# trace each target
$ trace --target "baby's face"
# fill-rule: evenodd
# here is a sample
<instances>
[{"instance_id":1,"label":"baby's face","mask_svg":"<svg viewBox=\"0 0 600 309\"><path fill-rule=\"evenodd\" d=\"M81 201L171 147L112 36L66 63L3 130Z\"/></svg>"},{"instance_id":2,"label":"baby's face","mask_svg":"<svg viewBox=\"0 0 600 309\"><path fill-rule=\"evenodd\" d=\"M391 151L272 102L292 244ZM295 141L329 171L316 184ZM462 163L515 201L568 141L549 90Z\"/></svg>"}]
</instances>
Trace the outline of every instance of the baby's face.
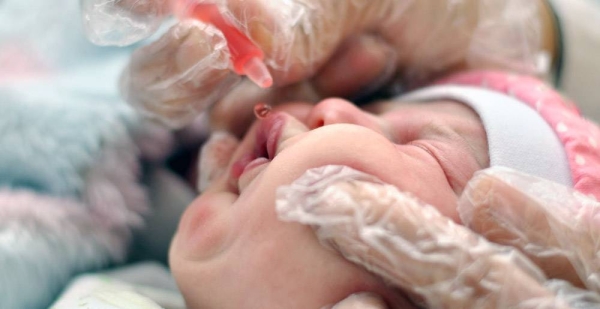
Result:
<instances>
[{"instance_id":1,"label":"baby's face","mask_svg":"<svg viewBox=\"0 0 600 309\"><path fill-rule=\"evenodd\" d=\"M254 125L236 150L229 165L229 170L192 203L183 216L171 248L170 262L174 275L190 309L287 308L317 309L336 302L355 292L372 291L381 294L390 302L401 302L390 289L368 272L348 262L336 253L321 246L309 227L277 220L275 209L275 192L279 186L291 183L308 169L325 165L346 165L373 175L405 191L411 192L427 203L437 206L442 213L458 221L456 209L457 196L475 171L487 167L488 159L486 135L477 115L465 105L453 102L440 102L421 104L380 103L371 109L375 114L366 113L344 100L331 99L314 106L294 104L282 107Z\"/></svg>"}]
</instances>

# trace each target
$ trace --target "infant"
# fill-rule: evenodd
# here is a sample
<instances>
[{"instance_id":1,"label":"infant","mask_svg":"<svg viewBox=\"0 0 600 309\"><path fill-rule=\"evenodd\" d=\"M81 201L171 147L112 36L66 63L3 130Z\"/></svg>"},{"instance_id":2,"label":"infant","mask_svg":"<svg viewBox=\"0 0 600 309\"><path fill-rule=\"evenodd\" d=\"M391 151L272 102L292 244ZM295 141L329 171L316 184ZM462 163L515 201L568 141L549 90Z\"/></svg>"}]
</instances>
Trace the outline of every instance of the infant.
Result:
<instances>
[{"instance_id":1,"label":"infant","mask_svg":"<svg viewBox=\"0 0 600 309\"><path fill-rule=\"evenodd\" d=\"M275 192L278 187L291 183L309 169L326 165L345 165L372 175L407 192L436 207L443 214L458 222L457 199L474 173L489 166L505 166L571 186L584 193L600 198L600 132L596 126L580 117L575 107L541 82L531 78L492 72L469 72L447 78L436 84L391 101L378 102L361 110L343 99L327 99L316 105L293 103L278 107L252 126L231 157L227 172L213 181L185 212L171 247L169 264L190 309L229 308L319 308L337 302L352 293L368 291L380 294L390 303L411 308L398 294L369 272L348 262L332 251L321 246L309 227L279 221L275 211Z\"/></svg>"}]
</instances>

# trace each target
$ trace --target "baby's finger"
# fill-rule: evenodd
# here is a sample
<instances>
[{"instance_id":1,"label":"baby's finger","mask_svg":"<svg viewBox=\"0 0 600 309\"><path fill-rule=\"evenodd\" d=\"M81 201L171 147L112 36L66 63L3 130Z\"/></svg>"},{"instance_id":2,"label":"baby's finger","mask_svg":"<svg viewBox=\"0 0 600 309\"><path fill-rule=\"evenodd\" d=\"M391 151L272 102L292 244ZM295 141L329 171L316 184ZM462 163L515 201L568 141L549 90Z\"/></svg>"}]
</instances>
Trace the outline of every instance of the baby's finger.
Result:
<instances>
[{"instance_id":1,"label":"baby's finger","mask_svg":"<svg viewBox=\"0 0 600 309\"><path fill-rule=\"evenodd\" d=\"M527 254L550 277L566 280L577 286L583 286L595 291L600 291L600 260L597 253L600 248L600 203L566 187L546 180L527 175L505 168L493 168L478 173L468 185L459 202L459 211L465 224L491 241L516 247Z\"/></svg>"},{"instance_id":2,"label":"baby's finger","mask_svg":"<svg viewBox=\"0 0 600 309\"><path fill-rule=\"evenodd\" d=\"M239 77L229 70L229 54L225 40L221 32L213 27L194 20L188 20L174 26L160 39L152 44L135 51L127 68L123 73L120 84L122 93L125 99L146 114L160 119L173 126L180 126L188 122L219 99L239 81Z\"/></svg>"},{"instance_id":3,"label":"baby's finger","mask_svg":"<svg viewBox=\"0 0 600 309\"><path fill-rule=\"evenodd\" d=\"M291 185L280 188L277 193L277 210L281 219L311 225L321 240L343 254L346 258L367 268L395 285L422 297L429 308L539 308L550 305L554 308L569 308L542 285L545 280L543 273L531 262L514 249L493 244L478 235L442 216L434 207L424 204L409 194L403 193L393 186L385 184L371 176L346 167L328 166L311 170Z\"/></svg>"}]
</instances>

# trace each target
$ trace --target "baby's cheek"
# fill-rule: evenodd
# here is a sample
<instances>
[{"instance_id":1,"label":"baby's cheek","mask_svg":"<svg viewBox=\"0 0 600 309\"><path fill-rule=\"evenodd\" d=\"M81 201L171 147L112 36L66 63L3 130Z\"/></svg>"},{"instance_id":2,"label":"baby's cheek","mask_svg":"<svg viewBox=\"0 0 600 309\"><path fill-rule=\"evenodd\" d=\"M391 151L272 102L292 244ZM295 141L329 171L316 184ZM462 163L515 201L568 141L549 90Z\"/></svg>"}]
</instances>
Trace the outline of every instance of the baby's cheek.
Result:
<instances>
[{"instance_id":1,"label":"baby's cheek","mask_svg":"<svg viewBox=\"0 0 600 309\"><path fill-rule=\"evenodd\" d=\"M385 294L387 290L381 282L364 270L346 261L334 251L323 248L310 228L299 224L284 222L277 219L273 203L265 203L264 200L274 200L274 196L264 195L247 197L241 202L233 197L205 194L193 203L185 213L171 251L171 267L189 308L250 309L261 309L282 308L293 309L318 308L335 303L356 292L367 291Z\"/></svg>"},{"instance_id":2,"label":"baby's cheek","mask_svg":"<svg viewBox=\"0 0 600 309\"><path fill-rule=\"evenodd\" d=\"M257 308L321 308L326 305L335 303L353 293L364 291L371 291L381 293L386 290L382 283L364 270L347 261L335 252L325 248L319 243L311 229L298 224L281 222L272 222L265 220L262 227L262 232L249 227L254 232L246 234L231 248L238 253L228 255L232 257L237 256L237 261L230 261L234 263L241 263L239 276L236 281L248 287L246 299L252 299Z\"/></svg>"},{"instance_id":3,"label":"baby's cheek","mask_svg":"<svg viewBox=\"0 0 600 309\"><path fill-rule=\"evenodd\" d=\"M226 249L232 238L233 231L230 213L230 206L236 199L235 195L228 193L220 193L216 194L207 194L203 195L194 201L188 208L183 215L176 235L171 248L172 254L182 255L189 259L199 261L205 261L211 259Z\"/></svg>"}]
</instances>

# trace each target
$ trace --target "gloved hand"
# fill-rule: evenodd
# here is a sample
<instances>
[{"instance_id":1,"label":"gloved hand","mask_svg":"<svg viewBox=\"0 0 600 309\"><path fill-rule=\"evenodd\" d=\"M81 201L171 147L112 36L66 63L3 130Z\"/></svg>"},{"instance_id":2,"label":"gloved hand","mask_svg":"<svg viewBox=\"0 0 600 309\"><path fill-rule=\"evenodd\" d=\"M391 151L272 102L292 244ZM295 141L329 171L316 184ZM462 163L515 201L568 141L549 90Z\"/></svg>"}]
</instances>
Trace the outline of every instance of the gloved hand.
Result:
<instances>
[{"instance_id":1,"label":"gloved hand","mask_svg":"<svg viewBox=\"0 0 600 309\"><path fill-rule=\"evenodd\" d=\"M375 178L347 167L327 166L308 171L291 185L280 188L277 193L277 211L281 219L311 225L322 242L343 254L345 258L365 267L412 296L415 302L428 308L597 308L600 304L598 273L600 263L597 259L600 203L560 185L504 168L492 168L477 173L460 198L459 207L462 221L467 227L461 226L440 215L434 207L420 202L417 198ZM358 308L368 300L359 295L350 297L333 308ZM372 308L389 308L381 303Z\"/></svg>"},{"instance_id":2,"label":"gloved hand","mask_svg":"<svg viewBox=\"0 0 600 309\"><path fill-rule=\"evenodd\" d=\"M232 72L226 41L221 32L198 21L185 20L175 25L159 40L135 52L120 84L127 101L176 125L180 125L217 102L211 112L213 127L242 134L252 118L251 106L260 101L272 104L292 100L316 101L323 97L336 96L353 97L378 88L397 78L412 85L453 69L474 67L483 68L501 68L530 73L538 73L548 70L548 53L552 48L552 28L547 6L543 0L419 0L343 0L337 1L315 0L272 1L268 0L81 0L87 30L94 42L109 44L128 44L150 35L177 4L187 1L217 4L221 13L263 51L275 85L272 89L261 89L247 81L237 84L239 77Z\"/></svg>"}]
</instances>

